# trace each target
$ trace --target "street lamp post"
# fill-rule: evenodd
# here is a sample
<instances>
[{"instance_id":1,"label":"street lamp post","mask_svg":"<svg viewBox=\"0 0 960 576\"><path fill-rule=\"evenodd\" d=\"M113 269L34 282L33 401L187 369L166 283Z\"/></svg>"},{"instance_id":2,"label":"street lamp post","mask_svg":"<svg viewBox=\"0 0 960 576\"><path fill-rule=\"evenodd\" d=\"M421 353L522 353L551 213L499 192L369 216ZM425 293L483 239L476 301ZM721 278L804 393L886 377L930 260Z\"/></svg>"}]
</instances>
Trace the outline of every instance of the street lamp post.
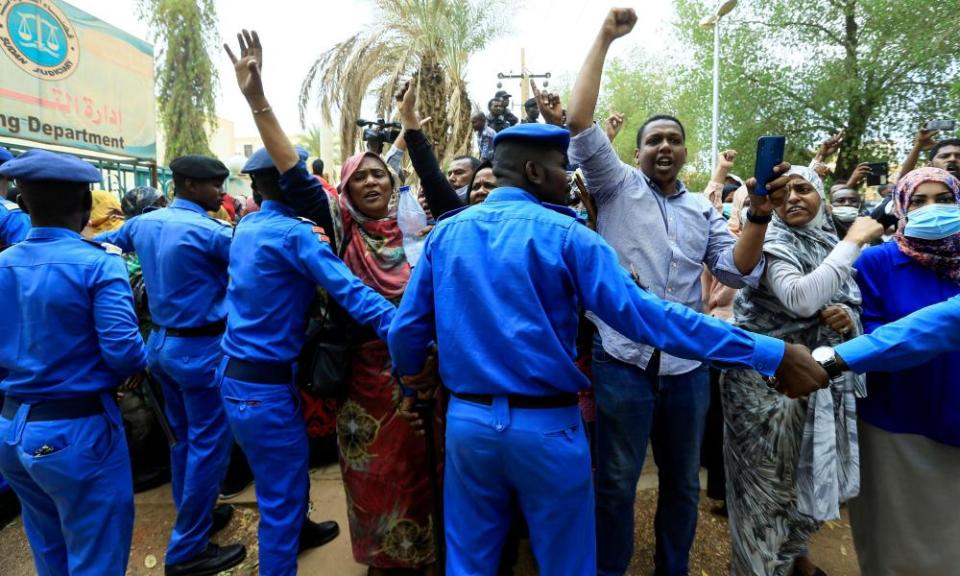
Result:
<instances>
[{"instance_id":1,"label":"street lamp post","mask_svg":"<svg viewBox=\"0 0 960 576\"><path fill-rule=\"evenodd\" d=\"M719 5L713 14L709 15L700 22L701 28L708 28L712 26L714 30L713 79L713 98L712 121L711 154L712 168L716 169L718 154L718 133L719 111L719 62L720 40L719 21L737 6L737 0L726 0Z\"/></svg>"}]
</instances>

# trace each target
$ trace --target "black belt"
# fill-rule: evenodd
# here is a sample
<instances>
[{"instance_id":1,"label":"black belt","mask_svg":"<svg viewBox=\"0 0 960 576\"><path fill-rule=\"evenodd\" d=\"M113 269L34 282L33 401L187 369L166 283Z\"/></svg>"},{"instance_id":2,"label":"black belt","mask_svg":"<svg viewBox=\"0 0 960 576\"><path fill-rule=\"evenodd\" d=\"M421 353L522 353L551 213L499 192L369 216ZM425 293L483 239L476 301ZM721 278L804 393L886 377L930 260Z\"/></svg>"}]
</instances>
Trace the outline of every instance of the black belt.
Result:
<instances>
[{"instance_id":1,"label":"black belt","mask_svg":"<svg viewBox=\"0 0 960 576\"><path fill-rule=\"evenodd\" d=\"M223 375L230 378L246 382L272 384L280 384L293 383L293 364L286 364L259 362L255 363L245 361L230 357Z\"/></svg>"},{"instance_id":2,"label":"black belt","mask_svg":"<svg viewBox=\"0 0 960 576\"><path fill-rule=\"evenodd\" d=\"M166 335L176 337L206 337L222 335L225 331L226 327L225 321L222 321L196 327L180 328L165 328Z\"/></svg>"},{"instance_id":3,"label":"black belt","mask_svg":"<svg viewBox=\"0 0 960 576\"><path fill-rule=\"evenodd\" d=\"M100 396L87 396L83 397L58 400L42 400L31 404L27 418L27 422L77 419L103 413L104 407ZM15 418L18 408L26 402L10 397L6 397L3 404L2 417L11 420Z\"/></svg>"},{"instance_id":4,"label":"black belt","mask_svg":"<svg viewBox=\"0 0 960 576\"><path fill-rule=\"evenodd\" d=\"M534 396L516 395L507 395L510 408L531 409L543 409L569 407L578 405L578 395L570 393L538 397ZM486 405L492 405L494 396L486 394L473 394L452 392L453 396L466 401Z\"/></svg>"}]
</instances>

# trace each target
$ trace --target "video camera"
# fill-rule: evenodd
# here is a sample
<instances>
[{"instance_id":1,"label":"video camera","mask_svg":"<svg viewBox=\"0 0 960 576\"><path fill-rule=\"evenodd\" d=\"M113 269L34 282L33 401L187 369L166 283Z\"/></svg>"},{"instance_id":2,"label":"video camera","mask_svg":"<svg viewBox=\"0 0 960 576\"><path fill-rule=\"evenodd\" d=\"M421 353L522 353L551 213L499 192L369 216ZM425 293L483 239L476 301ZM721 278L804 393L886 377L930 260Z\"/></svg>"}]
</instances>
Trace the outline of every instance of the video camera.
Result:
<instances>
[{"instance_id":1,"label":"video camera","mask_svg":"<svg viewBox=\"0 0 960 576\"><path fill-rule=\"evenodd\" d=\"M382 117L374 121L370 121L362 119L358 119L356 123L358 127L364 128L362 137L363 141L371 143L375 142L386 143L393 143L399 135L402 127L399 123L392 122L388 123Z\"/></svg>"}]
</instances>

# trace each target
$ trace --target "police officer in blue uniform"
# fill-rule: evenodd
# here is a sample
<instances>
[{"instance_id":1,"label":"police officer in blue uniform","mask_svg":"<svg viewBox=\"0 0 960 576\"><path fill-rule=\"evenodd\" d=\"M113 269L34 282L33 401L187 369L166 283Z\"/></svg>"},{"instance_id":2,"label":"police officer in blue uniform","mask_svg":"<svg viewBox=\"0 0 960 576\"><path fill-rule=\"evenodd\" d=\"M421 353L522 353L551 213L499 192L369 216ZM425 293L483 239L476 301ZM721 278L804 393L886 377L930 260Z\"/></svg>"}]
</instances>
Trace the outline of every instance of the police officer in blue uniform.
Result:
<instances>
[{"instance_id":1,"label":"police officer in blue uniform","mask_svg":"<svg viewBox=\"0 0 960 576\"><path fill-rule=\"evenodd\" d=\"M30 218L17 203L7 198L8 188L10 184L11 178L0 175L0 250L23 240L29 231L30 227ZM4 147L0 146L0 166L13 159L13 155Z\"/></svg>"},{"instance_id":2,"label":"police officer in blue uniform","mask_svg":"<svg viewBox=\"0 0 960 576\"><path fill-rule=\"evenodd\" d=\"M483 202L441 221L431 233L390 330L389 344L395 369L404 376L421 372L431 343L438 343L441 381L452 394L447 415L444 491L448 575L495 575L511 517L511 501L517 501L530 527L531 542L541 573L553 576L596 575L595 522L590 457L575 394L590 384L574 363L579 304L630 337L683 357L752 367L781 381L781 389L795 396L828 385L826 374L804 348L745 331L658 298L640 289L619 264L616 254L600 236L577 222L574 212L545 204L563 202L567 194L566 155L570 132L550 125L524 124L503 130L496 136L494 168L499 187Z\"/></svg>"},{"instance_id":3,"label":"police officer in blue uniform","mask_svg":"<svg viewBox=\"0 0 960 576\"><path fill-rule=\"evenodd\" d=\"M6 396L0 416L0 469L22 502L24 526L40 576L118 576L125 573L131 544L134 510L130 462L114 389L145 366L144 344L139 333L128 276L118 248L83 240L79 233L89 219L92 203L89 183L101 181L98 169L76 158L33 149L0 166L0 175L17 180L22 201L34 224L24 241L0 253L0 291L12 302L0 319L0 367L10 372L0 385Z\"/></svg>"},{"instance_id":4,"label":"police officer in blue uniform","mask_svg":"<svg viewBox=\"0 0 960 576\"><path fill-rule=\"evenodd\" d=\"M304 162L290 143L265 100L260 79L260 42L245 31L241 41L242 59L238 60L227 47L237 75L238 83L247 98L271 161L260 150L244 170L253 175L254 189L263 199L260 211L244 217L237 228L231 248L227 330L223 340L224 359L220 369L221 390L232 429L254 472L259 513L260 576L296 575L300 530L306 514L309 485L307 435L295 382L296 361L304 343L308 310L314 299L317 285L359 323L373 328L379 337L385 338L396 307L356 278L334 253L322 228L310 221L297 218L294 208L281 200L286 196L325 198L320 181L308 176ZM283 188L288 171L298 175L296 189Z\"/></svg>"},{"instance_id":5,"label":"police officer in blue uniform","mask_svg":"<svg viewBox=\"0 0 960 576\"><path fill-rule=\"evenodd\" d=\"M220 345L225 326L226 310L227 267L233 229L226 223L207 216L207 211L217 211L225 193L222 185L230 171L218 160L202 156L183 156L170 162L176 198L167 209L151 211L129 220L120 229L98 236L98 240L117 245L126 252L134 251L139 255L154 329L147 342L149 370L163 388L166 413L178 442L171 450L172 490L178 516L166 551L165 570L168 576L215 573L240 563L246 555L243 545L218 546L209 541L211 533L227 524L233 507L219 507L215 519L214 508L229 461L232 440L215 375L222 356Z\"/></svg>"}]
</instances>

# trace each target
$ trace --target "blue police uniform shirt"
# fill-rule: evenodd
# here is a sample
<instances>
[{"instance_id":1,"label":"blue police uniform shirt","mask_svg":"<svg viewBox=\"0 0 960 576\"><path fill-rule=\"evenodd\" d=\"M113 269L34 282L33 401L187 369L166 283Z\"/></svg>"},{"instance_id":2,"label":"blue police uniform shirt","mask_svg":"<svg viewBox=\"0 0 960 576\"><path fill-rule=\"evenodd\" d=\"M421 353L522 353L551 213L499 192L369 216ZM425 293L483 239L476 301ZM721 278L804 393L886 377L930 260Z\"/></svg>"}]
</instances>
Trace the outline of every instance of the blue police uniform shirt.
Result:
<instances>
[{"instance_id":1,"label":"blue police uniform shirt","mask_svg":"<svg viewBox=\"0 0 960 576\"><path fill-rule=\"evenodd\" d=\"M15 203L5 199L0 199L0 247L13 245L25 239L31 227L31 222L29 216Z\"/></svg>"},{"instance_id":2,"label":"blue police uniform shirt","mask_svg":"<svg viewBox=\"0 0 960 576\"><path fill-rule=\"evenodd\" d=\"M152 211L130 219L120 229L99 235L95 239L117 245L125 252L136 252L140 260L148 296L148 303L153 323L166 328L192 328L223 321L226 315L225 297L228 280L227 271L233 229L227 224L208 216L203 208L194 202L177 197L169 208Z\"/></svg>"},{"instance_id":3,"label":"blue police uniform shirt","mask_svg":"<svg viewBox=\"0 0 960 576\"><path fill-rule=\"evenodd\" d=\"M396 309L392 304L360 281L333 252L319 229L310 222L296 218L294 209L280 202L263 201L260 211L245 216L237 227L231 248L229 273L231 279L227 297L227 330L222 342L222 349L226 355L243 360L289 364L296 360L304 343L309 310L314 300L318 284L359 323L373 327L380 338L385 338Z\"/></svg>"},{"instance_id":4,"label":"blue police uniform shirt","mask_svg":"<svg viewBox=\"0 0 960 576\"><path fill-rule=\"evenodd\" d=\"M37 227L31 230L24 241L0 253L0 291L9 299L6 311L0 317L0 366L10 372L0 387L9 396L28 401L59 399L95 394L117 386L123 379L143 369L146 359L143 340L140 335L127 270L120 255L110 254L102 247L84 240L75 232L62 228Z\"/></svg>"},{"instance_id":5,"label":"blue police uniform shirt","mask_svg":"<svg viewBox=\"0 0 960 576\"><path fill-rule=\"evenodd\" d=\"M626 336L683 357L752 367L769 376L783 359L784 343L778 340L747 332L678 304L663 301L639 288L620 265L614 252L603 239L571 217L545 207L532 195L519 188L497 188L486 201L439 223L429 236L390 331L389 343L394 365L400 374L414 374L423 368L429 342L436 341L441 359L440 372L446 387L458 393L542 395L579 391L590 384L574 363L579 304Z\"/></svg>"}]
</instances>

